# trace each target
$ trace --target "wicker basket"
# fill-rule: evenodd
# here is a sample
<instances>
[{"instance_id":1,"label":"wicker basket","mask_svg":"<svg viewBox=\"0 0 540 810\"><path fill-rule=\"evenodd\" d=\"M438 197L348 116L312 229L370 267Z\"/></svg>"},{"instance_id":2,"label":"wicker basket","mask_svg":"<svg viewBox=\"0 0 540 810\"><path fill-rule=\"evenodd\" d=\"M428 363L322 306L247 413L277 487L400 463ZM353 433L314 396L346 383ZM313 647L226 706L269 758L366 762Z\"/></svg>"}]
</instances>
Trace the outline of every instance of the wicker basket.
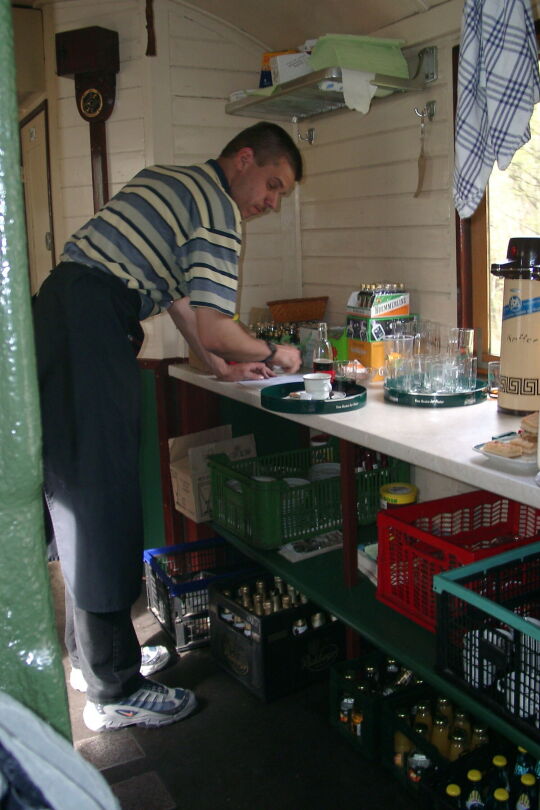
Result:
<instances>
[{"instance_id":1,"label":"wicker basket","mask_svg":"<svg viewBox=\"0 0 540 810\"><path fill-rule=\"evenodd\" d=\"M287 322L318 321L324 318L326 307L328 300L328 296L321 296L321 297L286 299L267 302L267 305L270 309L273 320L280 323Z\"/></svg>"}]
</instances>

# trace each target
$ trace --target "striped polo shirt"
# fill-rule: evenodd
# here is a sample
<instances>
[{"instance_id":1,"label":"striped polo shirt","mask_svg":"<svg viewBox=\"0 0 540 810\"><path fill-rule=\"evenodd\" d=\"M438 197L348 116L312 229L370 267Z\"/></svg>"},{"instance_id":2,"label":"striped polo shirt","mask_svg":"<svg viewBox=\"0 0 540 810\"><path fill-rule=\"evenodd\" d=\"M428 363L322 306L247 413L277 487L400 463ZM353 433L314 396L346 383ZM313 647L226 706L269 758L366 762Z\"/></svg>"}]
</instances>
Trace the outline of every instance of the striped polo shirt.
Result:
<instances>
[{"instance_id":1,"label":"striped polo shirt","mask_svg":"<svg viewBox=\"0 0 540 810\"><path fill-rule=\"evenodd\" d=\"M212 307L228 315L234 315L238 282L238 259L241 248L241 225L239 209L229 193L228 183L218 163L213 159L203 164L188 167L156 166L143 169L90 220L69 239L60 258L60 262L74 262L99 268L114 275L139 292L142 300L140 319L159 313L179 297L190 296L192 306Z\"/></svg>"}]
</instances>

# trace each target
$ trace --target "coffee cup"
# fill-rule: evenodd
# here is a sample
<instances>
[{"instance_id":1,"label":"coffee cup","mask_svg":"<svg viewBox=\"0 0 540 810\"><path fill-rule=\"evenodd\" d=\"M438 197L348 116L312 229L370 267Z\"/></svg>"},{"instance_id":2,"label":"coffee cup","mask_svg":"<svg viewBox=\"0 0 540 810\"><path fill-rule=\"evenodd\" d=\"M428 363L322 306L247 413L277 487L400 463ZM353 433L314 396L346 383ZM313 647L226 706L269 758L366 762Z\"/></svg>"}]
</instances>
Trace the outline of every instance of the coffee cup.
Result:
<instances>
[{"instance_id":1,"label":"coffee cup","mask_svg":"<svg viewBox=\"0 0 540 810\"><path fill-rule=\"evenodd\" d=\"M321 400L328 399L330 395L332 388L331 378L328 374L320 372L314 372L303 376L305 391L309 393L312 399Z\"/></svg>"}]
</instances>

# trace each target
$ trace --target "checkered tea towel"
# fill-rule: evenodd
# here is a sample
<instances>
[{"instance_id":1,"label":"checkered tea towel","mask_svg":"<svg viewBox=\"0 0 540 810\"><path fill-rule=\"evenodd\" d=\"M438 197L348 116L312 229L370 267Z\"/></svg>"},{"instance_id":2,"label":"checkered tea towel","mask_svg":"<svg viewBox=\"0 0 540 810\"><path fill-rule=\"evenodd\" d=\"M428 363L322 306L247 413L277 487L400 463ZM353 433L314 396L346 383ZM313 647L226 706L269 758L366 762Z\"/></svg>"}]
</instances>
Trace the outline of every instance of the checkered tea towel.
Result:
<instances>
[{"instance_id":1,"label":"checkered tea towel","mask_svg":"<svg viewBox=\"0 0 540 810\"><path fill-rule=\"evenodd\" d=\"M530 120L534 106L540 98L540 83L536 39L529 0L466 0L463 16L458 72L458 95L455 142L454 197L455 206L461 218L470 217L480 203L495 161L501 171L507 168L517 150L530 139Z\"/></svg>"}]
</instances>

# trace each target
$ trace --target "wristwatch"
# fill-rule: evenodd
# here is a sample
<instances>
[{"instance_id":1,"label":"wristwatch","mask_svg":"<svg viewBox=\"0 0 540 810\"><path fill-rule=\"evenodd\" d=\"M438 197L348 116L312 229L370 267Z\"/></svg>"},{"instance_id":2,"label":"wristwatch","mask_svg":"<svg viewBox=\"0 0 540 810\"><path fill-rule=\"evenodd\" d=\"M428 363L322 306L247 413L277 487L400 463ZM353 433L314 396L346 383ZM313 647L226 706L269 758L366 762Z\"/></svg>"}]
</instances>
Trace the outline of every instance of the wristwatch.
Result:
<instances>
[{"instance_id":1,"label":"wristwatch","mask_svg":"<svg viewBox=\"0 0 540 810\"><path fill-rule=\"evenodd\" d=\"M266 341L266 344L269 350L269 354L262 362L269 366L275 354L278 349L277 345L269 341Z\"/></svg>"}]
</instances>

